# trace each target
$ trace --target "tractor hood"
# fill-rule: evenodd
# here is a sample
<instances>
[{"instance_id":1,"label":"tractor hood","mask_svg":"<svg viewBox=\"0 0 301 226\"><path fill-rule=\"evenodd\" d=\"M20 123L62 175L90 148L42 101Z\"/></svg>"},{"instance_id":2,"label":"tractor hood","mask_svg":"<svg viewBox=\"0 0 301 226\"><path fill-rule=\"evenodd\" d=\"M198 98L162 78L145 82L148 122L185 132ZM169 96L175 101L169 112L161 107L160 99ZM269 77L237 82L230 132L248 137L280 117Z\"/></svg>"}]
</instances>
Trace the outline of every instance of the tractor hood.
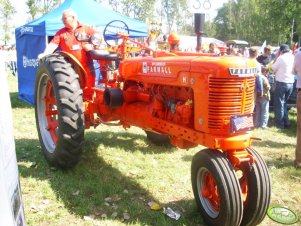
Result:
<instances>
[{"instance_id":1,"label":"tractor hood","mask_svg":"<svg viewBox=\"0 0 301 226\"><path fill-rule=\"evenodd\" d=\"M197 73L201 75L213 75L217 77L230 77L228 76L245 77L254 76L255 72L255 63L247 58L231 56L220 56L222 57L214 56L167 56L165 57L146 57L130 58L125 60L121 63L119 68L121 76L127 79L135 80L154 79L160 80L164 79L165 81L170 80L177 79L181 73Z\"/></svg>"}]
</instances>

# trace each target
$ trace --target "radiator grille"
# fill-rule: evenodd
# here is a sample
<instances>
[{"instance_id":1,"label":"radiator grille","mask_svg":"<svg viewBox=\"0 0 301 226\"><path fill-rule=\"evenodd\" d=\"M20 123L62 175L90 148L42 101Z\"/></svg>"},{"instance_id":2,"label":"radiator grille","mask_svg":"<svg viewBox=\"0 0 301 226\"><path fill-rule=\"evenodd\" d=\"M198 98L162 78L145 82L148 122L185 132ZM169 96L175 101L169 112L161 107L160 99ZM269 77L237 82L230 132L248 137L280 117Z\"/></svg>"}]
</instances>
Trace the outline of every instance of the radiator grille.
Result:
<instances>
[{"instance_id":1,"label":"radiator grille","mask_svg":"<svg viewBox=\"0 0 301 226\"><path fill-rule=\"evenodd\" d=\"M233 79L227 78L210 78L209 83L209 97L208 104L209 102L208 111L208 127L212 129L222 129L223 123L225 119L229 119L230 115L234 115L247 113L251 113L253 109L253 101L255 78L253 77L249 77L245 78L237 78Z\"/></svg>"}]
</instances>

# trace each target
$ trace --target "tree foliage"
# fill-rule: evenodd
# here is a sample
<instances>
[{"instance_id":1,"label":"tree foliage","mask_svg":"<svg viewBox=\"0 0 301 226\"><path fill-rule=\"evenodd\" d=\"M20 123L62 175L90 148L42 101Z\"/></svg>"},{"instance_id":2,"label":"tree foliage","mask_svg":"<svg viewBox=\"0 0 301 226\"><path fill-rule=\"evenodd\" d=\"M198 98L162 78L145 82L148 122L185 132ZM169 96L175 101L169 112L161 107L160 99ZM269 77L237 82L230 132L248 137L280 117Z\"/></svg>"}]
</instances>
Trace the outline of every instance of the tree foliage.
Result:
<instances>
[{"instance_id":1,"label":"tree foliage","mask_svg":"<svg viewBox=\"0 0 301 226\"><path fill-rule=\"evenodd\" d=\"M181 19L187 10L187 2L184 0L161 0L162 5L162 9L165 21L165 22L167 25L168 31L169 33L173 31L171 30L176 30L178 29L173 29L174 25L178 25L184 22Z\"/></svg>"},{"instance_id":2,"label":"tree foliage","mask_svg":"<svg viewBox=\"0 0 301 226\"><path fill-rule=\"evenodd\" d=\"M234 1L232 0L225 4L218 12L217 16L214 21L216 24L217 31L216 29L217 38L224 40L231 39L243 39L247 40L252 44L257 45L262 43L266 40L268 44L277 45L283 43L290 43L296 41L291 38L301 36L301 17L300 11L301 7L299 0L238 0ZM293 36L293 33L298 34ZM300 29L298 30L298 25Z\"/></svg>"},{"instance_id":3,"label":"tree foliage","mask_svg":"<svg viewBox=\"0 0 301 226\"><path fill-rule=\"evenodd\" d=\"M61 4L62 0L28 0L25 2L28 9L27 13L30 15L30 20L33 20L47 13L60 4Z\"/></svg>"},{"instance_id":4,"label":"tree foliage","mask_svg":"<svg viewBox=\"0 0 301 226\"><path fill-rule=\"evenodd\" d=\"M27 6L29 10L28 13L29 13L31 18L29 19L32 20L36 19L36 18L40 11L39 8L35 2L37 1L33 0L27 0L26 3Z\"/></svg>"},{"instance_id":5,"label":"tree foliage","mask_svg":"<svg viewBox=\"0 0 301 226\"><path fill-rule=\"evenodd\" d=\"M152 17L153 15L155 3L155 0L135 0L137 1L129 0L122 0L122 12L126 15L132 18L143 20L145 21L148 18Z\"/></svg>"},{"instance_id":6,"label":"tree foliage","mask_svg":"<svg viewBox=\"0 0 301 226\"><path fill-rule=\"evenodd\" d=\"M10 22L12 18L12 16L16 13L16 9L13 6L9 0L0 0L0 3L1 27L3 31L1 39L3 40L5 45L10 41L11 37L11 27Z\"/></svg>"}]
</instances>

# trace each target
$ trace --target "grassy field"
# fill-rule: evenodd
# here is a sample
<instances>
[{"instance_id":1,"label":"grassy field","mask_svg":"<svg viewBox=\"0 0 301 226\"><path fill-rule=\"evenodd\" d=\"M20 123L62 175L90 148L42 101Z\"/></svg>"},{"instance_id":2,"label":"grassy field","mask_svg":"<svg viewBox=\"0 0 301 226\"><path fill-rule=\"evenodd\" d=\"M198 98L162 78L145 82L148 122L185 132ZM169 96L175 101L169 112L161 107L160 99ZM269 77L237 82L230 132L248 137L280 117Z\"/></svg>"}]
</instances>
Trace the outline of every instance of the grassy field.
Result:
<instances>
[{"instance_id":1,"label":"grassy field","mask_svg":"<svg viewBox=\"0 0 301 226\"><path fill-rule=\"evenodd\" d=\"M78 165L72 169L67 171L58 170L49 166L42 155L35 124L34 108L17 98L17 79L12 76L8 77L13 113L14 134L26 221L28 225L109 225L113 226L126 225L156 225L161 226L168 225L205 225L197 210L192 192L190 178L190 166L193 155L204 147L197 147L188 151L172 148L155 146L147 141L144 132L140 129L134 127L126 131L118 127L101 126L96 129L87 130L85 135L86 141L82 159ZM296 113L291 110L292 127L288 130L279 130L274 127L263 130L259 129L255 131L255 137L263 139L252 144L267 162L272 180L272 193L271 206L277 205L286 206L293 210L300 216L301 212L301 171L293 168L294 151L295 147ZM182 217L177 221L166 216L162 211L151 210L149 206L150 202L158 203L162 208L169 207L180 212ZM278 225L266 217L260 225Z\"/></svg>"}]
</instances>

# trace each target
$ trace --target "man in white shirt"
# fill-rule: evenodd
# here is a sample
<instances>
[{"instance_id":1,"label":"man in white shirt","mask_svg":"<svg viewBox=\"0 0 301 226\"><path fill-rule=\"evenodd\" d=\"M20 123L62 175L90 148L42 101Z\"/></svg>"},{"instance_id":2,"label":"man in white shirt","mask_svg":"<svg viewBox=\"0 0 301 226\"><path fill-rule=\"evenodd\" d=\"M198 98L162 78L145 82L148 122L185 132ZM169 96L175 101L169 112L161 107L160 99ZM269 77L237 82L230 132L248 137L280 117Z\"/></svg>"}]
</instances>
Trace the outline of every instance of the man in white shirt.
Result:
<instances>
[{"instance_id":1,"label":"man in white shirt","mask_svg":"<svg viewBox=\"0 0 301 226\"><path fill-rule=\"evenodd\" d=\"M295 157L294 166L297 168L301 169L301 51L298 51L295 56L294 62L293 71L298 77L296 87L298 92L297 95L297 140L296 144Z\"/></svg>"},{"instance_id":2,"label":"man in white shirt","mask_svg":"<svg viewBox=\"0 0 301 226\"><path fill-rule=\"evenodd\" d=\"M293 88L294 79L293 68L294 56L291 52L289 46L286 44L282 44L277 54L274 64L272 65L272 69L275 74L276 85L274 95L274 108L275 122L275 126L281 129L283 129L290 126L290 122L288 116L287 106L287 102L292 92Z\"/></svg>"}]
</instances>

